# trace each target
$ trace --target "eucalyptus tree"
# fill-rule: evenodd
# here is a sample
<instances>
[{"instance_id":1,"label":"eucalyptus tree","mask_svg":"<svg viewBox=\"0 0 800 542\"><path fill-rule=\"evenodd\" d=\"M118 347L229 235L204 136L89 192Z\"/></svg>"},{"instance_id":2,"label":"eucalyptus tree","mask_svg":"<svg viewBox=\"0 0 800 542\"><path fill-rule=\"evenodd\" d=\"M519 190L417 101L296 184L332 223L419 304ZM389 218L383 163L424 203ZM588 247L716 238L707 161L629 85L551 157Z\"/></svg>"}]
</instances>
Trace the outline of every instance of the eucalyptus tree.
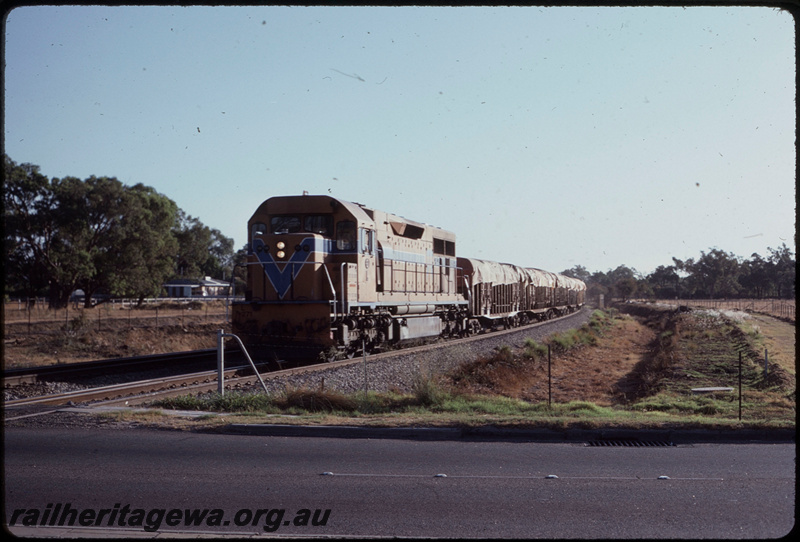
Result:
<instances>
[{"instance_id":1,"label":"eucalyptus tree","mask_svg":"<svg viewBox=\"0 0 800 542\"><path fill-rule=\"evenodd\" d=\"M4 154L4 188L3 192L4 214L4 250L5 290L7 294L25 295L32 297L46 294L52 288L58 290L58 284L51 281L50 271L57 269L59 265L60 255L55 244L59 228L55 221L54 211L58 206L48 178L40 173L39 167L28 163L18 165Z\"/></svg>"},{"instance_id":2,"label":"eucalyptus tree","mask_svg":"<svg viewBox=\"0 0 800 542\"><path fill-rule=\"evenodd\" d=\"M677 269L689 274L684 281L690 294L711 298L720 297L728 297L737 295L742 289L738 281L741 265L740 258L731 253L727 253L717 248L713 248L707 253L701 250L701 256L696 261L691 258L684 261L673 258Z\"/></svg>"},{"instance_id":3,"label":"eucalyptus tree","mask_svg":"<svg viewBox=\"0 0 800 542\"><path fill-rule=\"evenodd\" d=\"M233 271L234 243L233 239L225 236L218 230L210 228L202 223L199 219L191 216L180 210L173 228L173 233L178 243L178 247L175 259L176 275L181 277L196 278L204 276L223 277L230 277Z\"/></svg>"},{"instance_id":4,"label":"eucalyptus tree","mask_svg":"<svg viewBox=\"0 0 800 542\"><path fill-rule=\"evenodd\" d=\"M74 177L48 179L40 173L38 167L28 164L18 165L4 155L4 172L6 180L4 195L4 225L6 229L6 287L36 295L46 292L52 307L64 306L77 288L84 289L86 304L90 306L92 294L102 290L111 295L141 296L156 294L167 277L172 273L177 244L172 233L178 209L174 202L143 185L128 187L115 178L93 176L84 181Z\"/></svg>"},{"instance_id":5,"label":"eucalyptus tree","mask_svg":"<svg viewBox=\"0 0 800 542\"><path fill-rule=\"evenodd\" d=\"M790 249L783 243L781 247L777 249L768 248L770 255L767 259L771 265L769 270L770 280L774 284L776 297L793 298L795 295L796 262Z\"/></svg>"}]
</instances>

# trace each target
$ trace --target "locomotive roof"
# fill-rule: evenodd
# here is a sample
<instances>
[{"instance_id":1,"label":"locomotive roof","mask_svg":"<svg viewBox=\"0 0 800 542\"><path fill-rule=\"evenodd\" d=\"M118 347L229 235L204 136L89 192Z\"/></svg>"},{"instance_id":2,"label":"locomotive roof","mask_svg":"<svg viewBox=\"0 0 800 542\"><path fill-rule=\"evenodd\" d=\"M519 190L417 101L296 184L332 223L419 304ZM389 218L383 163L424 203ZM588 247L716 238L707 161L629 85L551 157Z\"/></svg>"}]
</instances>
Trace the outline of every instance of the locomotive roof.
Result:
<instances>
[{"instance_id":1,"label":"locomotive roof","mask_svg":"<svg viewBox=\"0 0 800 542\"><path fill-rule=\"evenodd\" d=\"M322 212L319 210L328 208L334 211L339 207L343 207L356 219L360 226L371 227L375 224L370 211L359 204L342 200L326 195L300 195L298 196L277 196L267 199L260 205L255 214L298 213L305 213L312 209L317 209L311 212Z\"/></svg>"},{"instance_id":2,"label":"locomotive roof","mask_svg":"<svg viewBox=\"0 0 800 542\"><path fill-rule=\"evenodd\" d=\"M374 228L376 222L388 222L397 235L403 235L408 226L425 230L430 229L436 231L436 236L447 240L455 240L455 234L447 230L427 224L410 220L400 216L385 212L372 209L361 204L343 200L327 195L294 195L290 196L275 196L264 201L259 207L254 214L307 213L311 207L318 210L329 207L334 210L338 207L343 207L356 219L360 226Z\"/></svg>"}]
</instances>

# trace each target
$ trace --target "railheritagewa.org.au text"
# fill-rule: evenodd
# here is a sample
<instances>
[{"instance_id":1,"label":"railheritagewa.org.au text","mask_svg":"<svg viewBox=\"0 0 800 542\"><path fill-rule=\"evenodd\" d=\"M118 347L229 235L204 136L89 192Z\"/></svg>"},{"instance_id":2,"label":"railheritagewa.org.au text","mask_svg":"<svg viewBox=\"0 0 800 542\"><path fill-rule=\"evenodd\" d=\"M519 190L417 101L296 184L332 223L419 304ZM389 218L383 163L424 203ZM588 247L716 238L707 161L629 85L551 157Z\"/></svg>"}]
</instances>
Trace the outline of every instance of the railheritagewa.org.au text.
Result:
<instances>
[{"instance_id":1,"label":"railheritagewa.org.au text","mask_svg":"<svg viewBox=\"0 0 800 542\"><path fill-rule=\"evenodd\" d=\"M49 503L44 509L36 508L22 508L13 510L9 519L9 526L17 525L35 527L75 527L140 528L148 532L157 531L163 527L177 528L184 527L200 527L217 528L234 526L239 527L259 527L267 532L274 532L283 527L319 527L326 526L331 514L331 509L300 509L294 512L289 512L285 509L249 508L240 509L231 515L221 509L197 508L135 508L128 504L115 503L112 508L74 508L71 503Z\"/></svg>"}]
</instances>

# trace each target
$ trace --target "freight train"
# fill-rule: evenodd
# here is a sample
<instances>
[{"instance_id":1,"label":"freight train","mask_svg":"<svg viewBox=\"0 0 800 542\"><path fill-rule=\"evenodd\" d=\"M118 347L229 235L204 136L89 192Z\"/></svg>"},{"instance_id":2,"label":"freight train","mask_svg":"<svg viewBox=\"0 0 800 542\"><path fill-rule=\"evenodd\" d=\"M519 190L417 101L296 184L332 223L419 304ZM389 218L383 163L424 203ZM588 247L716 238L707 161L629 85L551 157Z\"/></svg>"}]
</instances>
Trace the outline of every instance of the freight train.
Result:
<instances>
[{"instance_id":1,"label":"freight train","mask_svg":"<svg viewBox=\"0 0 800 542\"><path fill-rule=\"evenodd\" d=\"M375 351L394 344L437 337L467 336L498 327L513 327L574 312L584 304L586 287L582 281L543 270L456 256L456 234L440 228L325 195L277 196L262 202L248 223L248 248L245 298L233 305L232 328L255 357L321 356L327 359L352 356L363 351Z\"/></svg>"}]
</instances>

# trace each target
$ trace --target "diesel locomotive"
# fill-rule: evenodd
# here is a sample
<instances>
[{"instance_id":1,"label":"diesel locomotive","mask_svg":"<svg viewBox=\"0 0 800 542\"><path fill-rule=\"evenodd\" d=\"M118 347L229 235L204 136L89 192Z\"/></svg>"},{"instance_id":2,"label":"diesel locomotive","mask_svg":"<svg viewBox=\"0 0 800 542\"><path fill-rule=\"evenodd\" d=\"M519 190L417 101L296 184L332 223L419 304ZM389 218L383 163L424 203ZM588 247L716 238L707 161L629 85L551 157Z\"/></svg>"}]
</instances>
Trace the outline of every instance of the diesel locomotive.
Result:
<instances>
[{"instance_id":1,"label":"diesel locomotive","mask_svg":"<svg viewBox=\"0 0 800 542\"><path fill-rule=\"evenodd\" d=\"M256 358L322 355L328 359L338 356L351 356L363 350L373 351L392 344L441 336L464 336L499 326L512 327L576 311L584 304L585 284L578 280L542 270L456 256L456 235L450 231L326 195L276 196L263 202L248 222L248 248L245 299L233 305L232 328Z\"/></svg>"}]
</instances>

